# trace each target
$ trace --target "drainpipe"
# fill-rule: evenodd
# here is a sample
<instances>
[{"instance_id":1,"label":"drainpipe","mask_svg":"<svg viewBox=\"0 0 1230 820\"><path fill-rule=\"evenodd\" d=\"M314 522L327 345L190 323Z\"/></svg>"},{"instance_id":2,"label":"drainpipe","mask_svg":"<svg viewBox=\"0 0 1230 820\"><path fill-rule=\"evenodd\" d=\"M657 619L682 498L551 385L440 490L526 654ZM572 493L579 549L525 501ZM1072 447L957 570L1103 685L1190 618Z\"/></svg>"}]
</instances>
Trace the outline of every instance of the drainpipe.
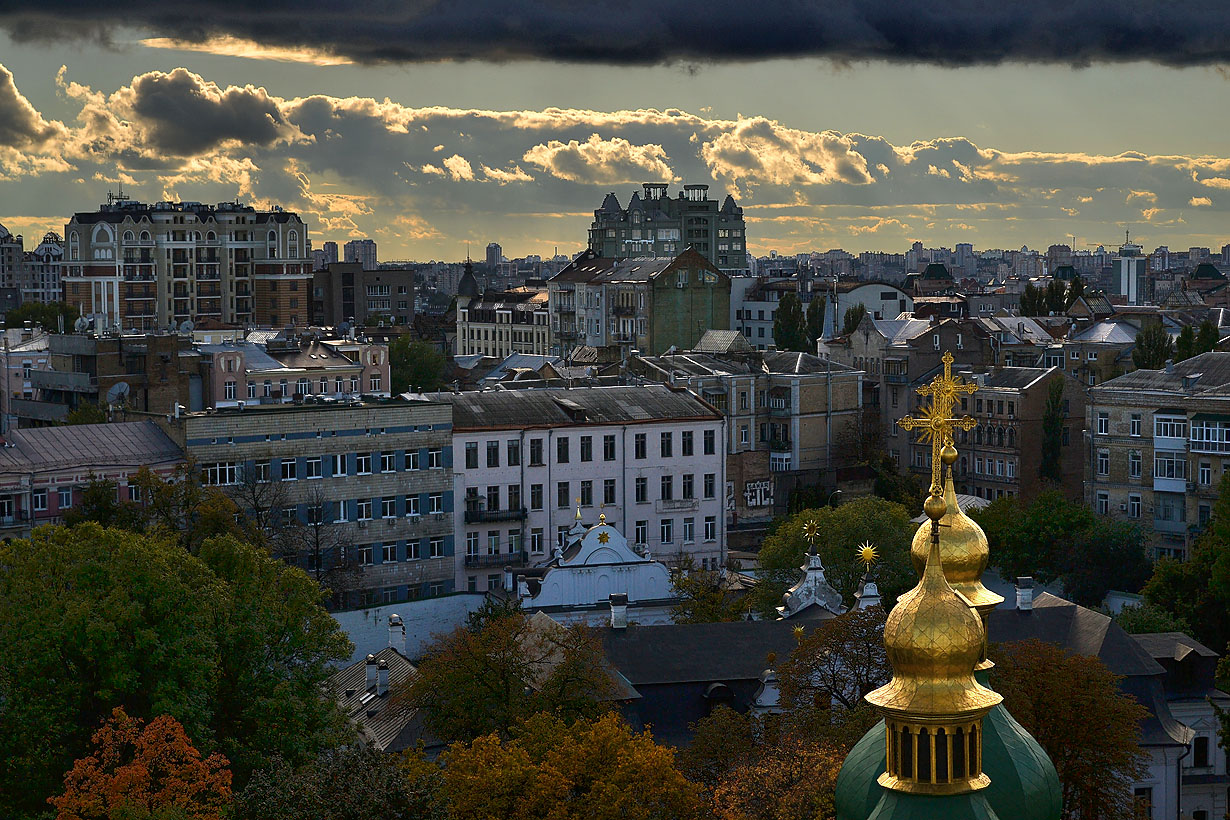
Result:
<instances>
[{"instance_id":1,"label":"drainpipe","mask_svg":"<svg viewBox=\"0 0 1230 820\"><path fill-rule=\"evenodd\" d=\"M1182 761L1192 752L1190 743L1176 761L1176 797L1175 801L1176 813L1176 820L1182 820L1183 816L1181 807L1182 801L1182 796L1181 792L1182 786Z\"/></svg>"}]
</instances>

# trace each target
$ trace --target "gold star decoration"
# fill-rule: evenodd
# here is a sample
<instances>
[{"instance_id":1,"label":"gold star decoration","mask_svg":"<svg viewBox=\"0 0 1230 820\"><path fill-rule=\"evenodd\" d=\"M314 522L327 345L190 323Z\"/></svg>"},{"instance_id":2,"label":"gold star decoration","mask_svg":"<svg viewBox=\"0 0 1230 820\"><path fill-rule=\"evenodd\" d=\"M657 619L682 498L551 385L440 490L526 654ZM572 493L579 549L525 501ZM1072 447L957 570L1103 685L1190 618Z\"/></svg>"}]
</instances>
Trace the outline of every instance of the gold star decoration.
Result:
<instances>
[{"instance_id":1,"label":"gold star decoration","mask_svg":"<svg viewBox=\"0 0 1230 820\"><path fill-rule=\"evenodd\" d=\"M858 548L856 552L858 560L862 562L867 568L878 559L878 553L876 547L869 542L863 542Z\"/></svg>"},{"instance_id":2,"label":"gold star decoration","mask_svg":"<svg viewBox=\"0 0 1230 820\"><path fill-rule=\"evenodd\" d=\"M604 545L608 543L611 538L607 532L603 531L598 534L597 539L599 543Z\"/></svg>"}]
</instances>

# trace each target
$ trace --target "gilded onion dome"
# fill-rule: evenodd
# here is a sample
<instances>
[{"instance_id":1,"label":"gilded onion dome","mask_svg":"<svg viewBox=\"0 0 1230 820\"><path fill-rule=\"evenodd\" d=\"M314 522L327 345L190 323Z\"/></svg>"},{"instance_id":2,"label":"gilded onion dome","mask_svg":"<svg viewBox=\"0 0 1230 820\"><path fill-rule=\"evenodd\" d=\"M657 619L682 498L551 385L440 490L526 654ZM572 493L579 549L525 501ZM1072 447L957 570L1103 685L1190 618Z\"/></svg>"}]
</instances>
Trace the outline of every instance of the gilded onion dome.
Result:
<instances>
[{"instance_id":1,"label":"gilded onion dome","mask_svg":"<svg viewBox=\"0 0 1230 820\"><path fill-rule=\"evenodd\" d=\"M989 551L987 538L982 528L962 511L958 503L951 474L951 466L957 456L957 451L949 443L941 452L941 460L950 467L944 486L944 498L947 510L940 522L940 554L944 575L951 586L968 600L970 605L981 611L989 611L1004 601L1003 597L986 588L981 579L989 561ZM912 541L911 558L917 573L922 575L930 547L931 524L929 520L920 525Z\"/></svg>"}]
</instances>

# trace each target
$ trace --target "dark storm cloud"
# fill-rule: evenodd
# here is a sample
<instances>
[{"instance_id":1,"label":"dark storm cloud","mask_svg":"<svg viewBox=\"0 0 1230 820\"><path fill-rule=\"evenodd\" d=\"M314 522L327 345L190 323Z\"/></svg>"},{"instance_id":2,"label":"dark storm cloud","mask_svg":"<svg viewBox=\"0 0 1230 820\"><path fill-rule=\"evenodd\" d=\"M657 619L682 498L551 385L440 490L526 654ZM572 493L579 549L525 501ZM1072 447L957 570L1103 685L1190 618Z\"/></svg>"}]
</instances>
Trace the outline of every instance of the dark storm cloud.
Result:
<instances>
[{"instance_id":1,"label":"dark storm cloud","mask_svg":"<svg viewBox=\"0 0 1230 820\"><path fill-rule=\"evenodd\" d=\"M1173 65L1215 64L1230 60L1230 5L1221 0L1193 0L1189 2L1069 0L803 0L752 2L745 0L633 0L620 3L562 0L445 2L429 0L340 3L335 0L307 0L291 4L244 4L207 0L186 4L141 0L125 3L120 16L112 6L79 0L53 3L11 0L0 25L17 38L63 42L66 37L104 41L117 40L116 26L193 43L229 36L283 48L309 48L366 63L468 59L489 60L550 59L579 62L642 64L818 55L843 61L876 60L964 65L1018 61L1075 64L1144 60Z\"/></svg>"},{"instance_id":2,"label":"dark storm cloud","mask_svg":"<svg viewBox=\"0 0 1230 820\"><path fill-rule=\"evenodd\" d=\"M11 72L0 64L0 146L19 148L43 144L61 131L56 125L46 121L41 115L17 89Z\"/></svg>"}]
</instances>

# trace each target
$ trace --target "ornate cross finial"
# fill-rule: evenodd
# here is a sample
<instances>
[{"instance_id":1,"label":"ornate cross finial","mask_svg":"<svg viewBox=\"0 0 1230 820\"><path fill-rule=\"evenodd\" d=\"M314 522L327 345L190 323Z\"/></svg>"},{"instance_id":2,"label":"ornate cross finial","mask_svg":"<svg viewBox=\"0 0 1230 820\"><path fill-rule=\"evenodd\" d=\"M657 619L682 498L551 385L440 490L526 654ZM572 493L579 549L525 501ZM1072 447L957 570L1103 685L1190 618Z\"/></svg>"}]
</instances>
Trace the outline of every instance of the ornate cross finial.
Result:
<instances>
[{"instance_id":1,"label":"ornate cross finial","mask_svg":"<svg viewBox=\"0 0 1230 820\"><path fill-rule=\"evenodd\" d=\"M976 426L976 422L970 415L955 419L952 412L959 395L975 393L978 388L976 384L964 382L960 377L952 375L951 366L953 358L950 352L945 352L942 360L944 364L943 374L937 376L928 384L918 388L918 394L932 398L930 404L921 409L919 419L908 415L898 420L898 425L907 431L920 430L919 443L931 443L932 455L932 474L931 495L936 498L942 497L941 464L940 450L953 442L953 428L959 428L967 431Z\"/></svg>"}]
</instances>

